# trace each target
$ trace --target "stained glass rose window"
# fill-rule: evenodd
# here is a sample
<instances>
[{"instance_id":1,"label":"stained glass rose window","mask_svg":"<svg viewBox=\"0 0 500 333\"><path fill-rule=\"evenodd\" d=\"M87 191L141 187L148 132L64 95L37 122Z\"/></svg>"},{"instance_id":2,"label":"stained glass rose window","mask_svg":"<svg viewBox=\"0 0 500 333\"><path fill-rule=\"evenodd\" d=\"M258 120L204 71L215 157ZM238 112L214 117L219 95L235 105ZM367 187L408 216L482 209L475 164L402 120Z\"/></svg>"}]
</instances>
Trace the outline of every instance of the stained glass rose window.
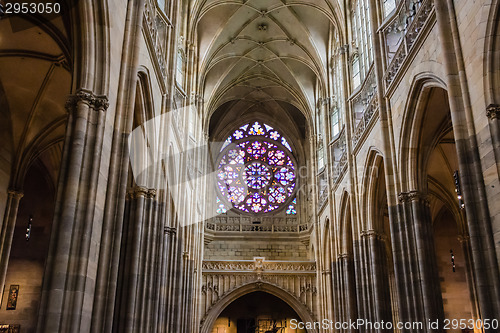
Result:
<instances>
[{"instance_id":1,"label":"stained glass rose window","mask_svg":"<svg viewBox=\"0 0 500 333\"><path fill-rule=\"evenodd\" d=\"M218 196L217 201L218 213L226 212L226 207L231 207L242 212L256 214L276 211L283 207L287 207L286 214L296 214L295 207L296 201L294 197L296 186L296 166L292 154L292 150L287 140L277 131L268 125L255 122L240 127L224 142L217 160L217 188Z\"/></svg>"}]
</instances>

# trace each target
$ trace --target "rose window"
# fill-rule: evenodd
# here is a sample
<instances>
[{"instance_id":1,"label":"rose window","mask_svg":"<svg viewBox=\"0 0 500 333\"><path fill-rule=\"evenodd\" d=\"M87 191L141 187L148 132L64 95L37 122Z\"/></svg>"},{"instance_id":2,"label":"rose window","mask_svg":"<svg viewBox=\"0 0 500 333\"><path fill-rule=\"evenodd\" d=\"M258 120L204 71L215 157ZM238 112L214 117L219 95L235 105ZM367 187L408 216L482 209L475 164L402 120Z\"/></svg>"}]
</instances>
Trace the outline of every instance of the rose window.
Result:
<instances>
[{"instance_id":1,"label":"rose window","mask_svg":"<svg viewBox=\"0 0 500 333\"><path fill-rule=\"evenodd\" d=\"M245 125L236 130L223 144L217 162L217 190L218 194L217 203L219 213L225 213L229 207L247 213L266 213L280 210L282 207L286 207L286 214L296 214L295 205L297 201L294 197L296 188L296 168L290 145L284 137L270 126L257 122Z\"/></svg>"}]
</instances>

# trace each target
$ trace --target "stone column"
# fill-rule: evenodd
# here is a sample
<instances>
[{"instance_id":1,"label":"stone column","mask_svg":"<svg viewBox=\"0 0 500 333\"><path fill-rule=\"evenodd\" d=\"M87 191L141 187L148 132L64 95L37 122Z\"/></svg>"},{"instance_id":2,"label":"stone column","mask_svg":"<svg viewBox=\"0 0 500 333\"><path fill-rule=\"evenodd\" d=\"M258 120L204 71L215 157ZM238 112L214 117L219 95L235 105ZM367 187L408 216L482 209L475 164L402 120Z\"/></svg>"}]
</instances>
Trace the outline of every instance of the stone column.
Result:
<instances>
[{"instance_id":1,"label":"stone column","mask_svg":"<svg viewBox=\"0 0 500 333\"><path fill-rule=\"evenodd\" d=\"M79 89L76 94L70 97L66 106L68 111L68 121L57 194L51 241L45 271L38 325L38 332L87 332L90 328L96 276L96 268L99 252L93 244L100 243L103 209L101 198L105 192L98 188L99 177L105 177L105 167L102 162L103 156L108 156L107 152L103 154L104 132L106 113L108 101L106 96L99 96L86 89Z\"/></svg>"},{"instance_id":2,"label":"stone column","mask_svg":"<svg viewBox=\"0 0 500 333\"><path fill-rule=\"evenodd\" d=\"M23 196L23 192L16 190L10 189L7 191L8 197L7 196L6 210L4 216L0 238L0 289L1 287L0 297L3 297L3 292L5 283L9 260L13 236L17 219L18 210L20 201Z\"/></svg>"},{"instance_id":3,"label":"stone column","mask_svg":"<svg viewBox=\"0 0 500 333\"><path fill-rule=\"evenodd\" d=\"M344 311L344 316L342 319L343 322L347 322L350 320L355 320L358 318L357 313L356 293L355 284L355 278L354 265L352 255L348 253L343 254L339 255L339 261L341 265L342 269L343 283L343 289L342 291L344 295L343 299L344 301L343 307ZM357 330L346 330L346 332L357 332Z\"/></svg>"},{"instance_id":4,"label":"stone column","mask_svg":"<svg viewBox=\"0 0 500 333\"><path fill-rule=\"evenodd\" d=\"M169 303L170 305L169 297L172 293L171 285L172 281L171 271L172 263L172 252L175 237L176 233L176 229L172 227L166 226L164 229L164 241L162 249L162 267L160 295L159 316L159 324L158 328L160 333L168 332Z\"/></svg>"},{"instance_id":5,"label":"stone column","mask_svg":"<svg viewBox=\"0 0 500 333\"><path fill-rule=\"evenodd\" d=\"M151 260L148 256L151 246L151 237L150 233L152 229L151 224L155 221L151 218L155 215L155 208L154 199L156 195L156 190L137 186L129 192L129 199L124 236L122 243L123 255L121 259L122 269L122 279L119 302L120 310L116 325L119 332L143 332L148 330L146 326L148 321L145 314L148 302L147 283L149 279L148 259Z\"/></svg>"},{"instance_id":6,"label":"stone column","mask_svg":"<svg viewBox=\"0 0 500 333\"><path fill-rule=\"evenodd\" d=\"M365 288L367 289L364 293L368 295L368 313L372 322L385 322L392 321L392 313L388 280L387 259L385 251L385 243L382 235L373 230L368 230L361 232L362 243L365 248L366 258L365 275L366 283ZM376 330L381 332L384 330Z\"/></svg>"},{"instance_id":7,"label":"stone column","mask_svg":"<svg viewBox=\"0 0 500 333\"><path fill-rule=\"evenodd\" d=\"M441 290L436 258L433 228L429 206L428 202L425 195L418 191L403 192L398 196L403 207L405 223L405 228L401 230L403 238L407 245L403 251L402 256L399 263L404 265L408 268L407 272L412 272L411 275L406 275L402 281L408 288L414 288L405 297L413 297L413 304L404 310L409 311L413 308L413 313L409 314L402 311L402 317L416 321L423 322L439 320L441 324L444 318ZM431 332L442 332L442 324L440 330L428 330Z\"/></svg>"}]
</instances>

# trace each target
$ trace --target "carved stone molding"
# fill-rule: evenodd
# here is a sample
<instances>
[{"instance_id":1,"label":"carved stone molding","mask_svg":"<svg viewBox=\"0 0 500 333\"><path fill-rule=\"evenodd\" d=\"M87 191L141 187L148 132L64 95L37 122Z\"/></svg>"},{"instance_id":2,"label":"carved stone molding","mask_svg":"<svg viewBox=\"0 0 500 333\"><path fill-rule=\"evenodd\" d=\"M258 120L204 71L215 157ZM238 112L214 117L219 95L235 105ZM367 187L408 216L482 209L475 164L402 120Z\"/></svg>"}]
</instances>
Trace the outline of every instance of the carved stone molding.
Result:
<instances>
[{"instance_id":1,"label":"carved stone molding","mask_svg":"<svg viewBox=\"0 0 500 333\"><path fill-rule=\"evenodd\" d=\"M490 104L486 109L486 113L488 118L492 120L497 119L499 118L500 112L500 105L496 104Z\"/></svg>"},{"instance_id":2,"label":"carved stone molding","mask_svg":"<svg viewBox=\"0 0 500 333\"><path fill-rule=\"evenodd\" d=\"M470 236L468 235L461 235L457 237L459 238L458 239L461 244L466 243L470 241Z\"/></svg>"},{"instance_id":3,"label":"carved stone molding","mask_svg":"<svg viewBox=\"0 0 500 333\"><path fill-rule=\"evenodd\" d=\"M281 272L292 273L309 273L311 274L316 272L316 262L302 262L270 261L266 261L265 258L257 257L252 260L225 261L209 260L203 261L202 266L204 272L225 272L223 271L232 272L264 272L277 273Z\"/></svg>"},{"instance_id":4,"label":"carved stone molding","mask_svg":"<svg viewBox=\"0 0 500 333\"><path fill-rule=\"evenodd\" d=\"M349 253L342 253L337 256L337 257L339 261L344 260L348 260L352 258L352 255Z\"/></svg>"},{"instance_id":5,"label":"carved stone molding","mask_svg":"<svg viewBox=\"0 0 500 333\"><path fill-rule=\"evenodd\" d=\"M85 89L79 89L75 94L70 96L66 102L65 108L69 112L73 112L76 108L79 103L83 103L97 111L106 111L109 106L109 102L107 96L103 95L95 95L92 91Z\"/></svg>"},{"instance_id":6,"label":"carved stone molding","mask_svg":"<svg viewBox=\"0 0 500 333\"><path fill-rule=\"evenodd\" d=\"M16 200L20 200L24 195L25 194L21 191L13 189L9 189L7 192L9 197L16 199Z\"/></svg>"},{"instance_id":7,"label":"carved stone molding","mask_svg":"<svg viewBox=\"0 0 500 333\"><path fill-rule=\"evenodd\" d=\"M145 187L140 186L136 186L133 188L128 190L127 197L129 199L136 199L140 197L151 199L156 197L156 189L149 189Z\"/></svg>"},{"instance_id":8,"label":"carved stone molding","mask_svg":"<svg viewBox=\"0 0 500 333\"><path fill-rule=\"evenodd\" d=\"M425 194L417 190L411 190L413 191L405 192L401 192L398 196L399 201L402 203L411 202L413 201L420 200L426 203L427 204L429 204L428 197L427 199L427 194Z\"/></svg>"},{"instance_id":9,"label":"carved stone molding","mask_svg":"<svg viewBox=\"0 0 500 333\"><path fill-rule=\"evenodd\" d=\"M99 95L101 96L95 96L94 107L96 110L101 111L105 111L107 110L109 106L109 102L107 97L103 95Z\"/></svg>"},{"instance_id":10,"label":"carved stone molding","mask_svg":"<svg viewBox=\"0 0 500 333\"><path fill-rule=\"evenodd\" d=\"M166 226L164 229L164 232L167 234L171 235L175 235L176 233L176 228L174 227L170 227Z\"/></svg>"},{"instance_id":11,"label":"carved stone molding","mask_svg":"<svg viewBox=\"0 0 500 333\"><path fill-rule=\"evenodd\" d=\"M365 230L360 232L360 236L363 238L373 238L385 241L386 240L386 236L383 234L376 231L376 230L371 229L369 230Z\"/></svg>"}]
</instances>

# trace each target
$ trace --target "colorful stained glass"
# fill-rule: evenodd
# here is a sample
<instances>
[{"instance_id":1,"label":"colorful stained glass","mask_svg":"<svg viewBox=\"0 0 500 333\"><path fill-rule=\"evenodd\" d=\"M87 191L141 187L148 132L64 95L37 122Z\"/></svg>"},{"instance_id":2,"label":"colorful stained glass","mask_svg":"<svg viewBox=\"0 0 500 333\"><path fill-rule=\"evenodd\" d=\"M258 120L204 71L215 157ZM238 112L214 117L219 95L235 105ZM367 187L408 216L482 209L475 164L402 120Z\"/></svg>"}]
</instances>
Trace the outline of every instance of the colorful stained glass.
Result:
<instances>
[{"instance_id":1,"label":"colorful stained glass","mask_svg":"<svg viewBox=\"0 0 500 333\"><path fill-rule=\"evenodd\" d=\"M295 197L287 208L286 213L288 215L295 215L297 214L296 207L297 200Z\"/></svg>"},{"instance_id":2,"label":"colorful stained glass","mask_svg":"<svg viewBox=\"0 0 500 333\"><path fill-rule=\"evenodd\" d=\"M234 131L232 135L227 138L220 150L221 152L228 146L233 142L254 136L263 136L279 143L291 152L292 151L291 147L286 139L276 130L272 127L266 124L262 124L258 122L254 122L253 124L247 124Z\"/></svg>"},{"instance_id":3,"label":"colorful stained glass","mask_svg":"<svg viewBox=\"0 0 500 333\"><path fill-rule=\"evenodd\" d=\"M218 196L216 200L218 207L216 211L219 214L223 214L227 212L227 210L225 206L221 201L219 198Z\"/></svg>"},{"instance_id":4,"label":"colorful stained glass","mask_svg":"<svg viewBox=\"0 0 500 333\"><path fill-rule=\"evenodd\" d=\"M285 138L271 126L256 122L239 127L226 141L218 159L217 182L219 193L221 199L217 198L217 212L222 213L229 206L241 211L254 214L272 212L284 206L288 207L287 214L292 204L290 200L295 191L296 173L290 146Z\"/></svg>"}]
</instances>

